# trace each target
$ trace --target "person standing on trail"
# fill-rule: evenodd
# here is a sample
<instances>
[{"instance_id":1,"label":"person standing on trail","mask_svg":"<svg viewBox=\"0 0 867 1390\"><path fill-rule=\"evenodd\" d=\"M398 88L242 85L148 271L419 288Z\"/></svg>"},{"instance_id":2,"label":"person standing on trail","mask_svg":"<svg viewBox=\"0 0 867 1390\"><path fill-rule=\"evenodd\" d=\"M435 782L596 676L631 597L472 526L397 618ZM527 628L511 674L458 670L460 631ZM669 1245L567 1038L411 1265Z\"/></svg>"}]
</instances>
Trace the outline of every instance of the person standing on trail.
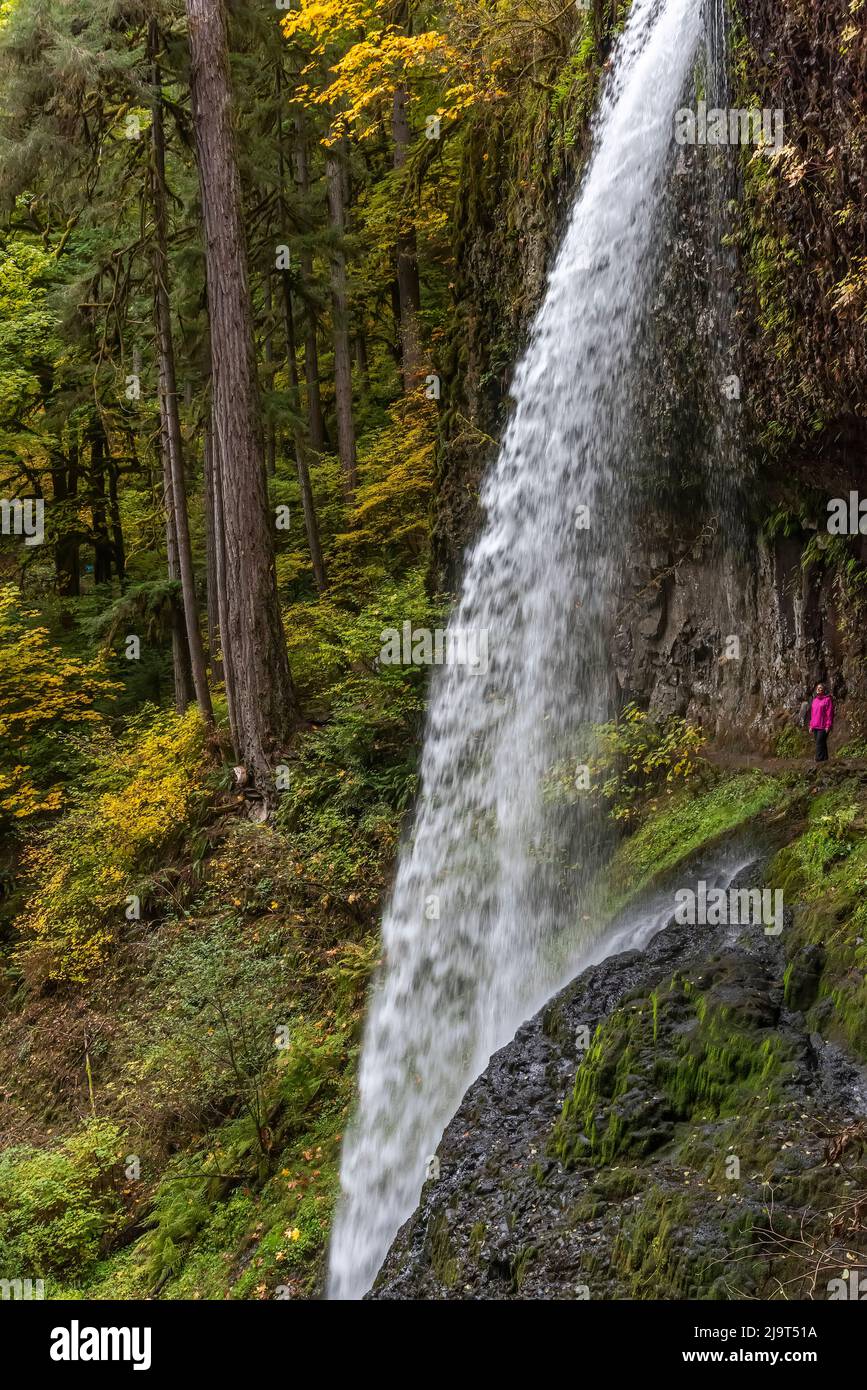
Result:
<instances>
[{"instance_id":1,"label":"person standing on trail","mask_svg":"<svg viewBox=\"0 0 867 1390\"><path fill-rule=\"evenodd\" d=\"M828 737L833 727L834 715L834 703L832 697L826 693L825 686L821 683L816 686L815 696L812 702L810 721L810 730L814 735L816 755L816 762L828 761Z\"/></svg>"}]
</instances>

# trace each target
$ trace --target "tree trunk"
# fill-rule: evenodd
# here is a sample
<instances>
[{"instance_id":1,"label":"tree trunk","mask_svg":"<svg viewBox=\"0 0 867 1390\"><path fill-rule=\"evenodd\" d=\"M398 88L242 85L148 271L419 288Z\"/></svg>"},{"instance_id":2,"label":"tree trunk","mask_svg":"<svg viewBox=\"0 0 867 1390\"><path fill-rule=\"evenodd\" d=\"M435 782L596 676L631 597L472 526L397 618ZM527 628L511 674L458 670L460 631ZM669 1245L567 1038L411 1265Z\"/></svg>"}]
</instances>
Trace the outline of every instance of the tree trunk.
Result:
<instances>
[{"instance_id":1,"label":"tree trunk","mask_svg":"<svg viewBox=\"0 0 867 1390\"><path fill-rule=\"evenodd\" d=\"M113 547L108 533L105 484L107 448L104 429L101 418L95 414L90 431L90 453L89 486L94 548L94 583L98 585L111 582Z\"/></svg>"},{"instance_id":2,"label":"tree trunk","mask_svg":"<svg viewBox=\"0 0 867 1390\"><path fill-rule=\"evenodd\" d=\"M113 460L109 450L107 458L107 466L109 486L109 513L111 521L111 525L114 559L116 574L122 590L125 584L125 546L120 512L118 488L119 468Z\"/></svg>"},{"instance_id":3,"label":"tree trunk","mask_svg":"<svg viewBox=\"0 0 867 1390\"><path fill-rule=\"evenodd\" d=\"M77 527L72 524L74 508L70 506L68 517L61 522L61 529L55 543L55 563L58 591L63 597L76 597L80 595L79 552L80 538ZM72 441L68 457L59 451L52 453L50 467L54 504L74 503L78 492L79 460L79 450L77 441Z\"/></svg>"},{"instance_id":4,"label":"tree trunk","mask_svg":"<svg viewBox=\"0 0 867 1390\"><path fill-rule=\"evenodd\" d=\"M420 292L415 228L410 224L404 224L401 216L398 232L396 251L397 282L399 301L401 358L405 393L411 391L418 385L422 372L422 360L419 324ZM405 166L410 137L407 109L408 95L404 86L398 86L394 92L392 115L392 128L394 140L394 167L399 170Z\"/></svg>"},{"instance_id":5,"label":"tree trunk","mask_svg":"<svg viewBox=\"0 0 867 1390\"><path fill-rule=\"evenodd\" d=\"M287 359L290 379L290 407L293 417L293 439L305 527L317 592L324 593L326 578L314 498L309 473L306 444L301 426L301 406L297 352L291 281L288 268L280 271ZM306 380L308 391L308 417L314 448L320 451L324 448L324 428L319 391L315 319L309 316L306 358ZM278 202L283 226L287 222L285 196L285 172L283 152L283 130L280 102L282 86L282 69L278 64L277 75L278 118ZM308 187L306 150L300 118L296 122L296 139L294 151L296 183L305 194ZM302 266L308 277L312 277L312 257L309 252L302 254ZM313 372L315 390L311 392L311 368Z\"/></svg>"},{"instance_id":6,"label":"tree trunk","mask_svg":"<svg viewBox=\"0 0 867 1390\"><path fill-rule=\"evenodd\" d=\"M306 455L305 441L300 424L300 397L296 342L290 280L287 270L282 270L281 275L287 355L290 379L290 408L293 414L294 426L293 432L297 471L306 533L313 567L315 587L320 594L325 590L326 578L314 500Z\"/></svg>"},{"instance_id":7,"label":"tree trunk","mask_svg":"<svg viewBox=\"0 0 867 1390\"><path fill-rule=\"evenodd\" d=\"M357 459L353 413L346 263L342 242L345 232L345 188L343 167L335 146L330 146L326 155L326 175L328 202L332 226L337 238L330 255L334 358L335 398L338 452L343 478L343 488L346 499L352 501L357 481Z\"/></svg>"},{"instance_id":8,"label":"tree trunk","mask_svg":"<svg viewBox=\"0 0 867 1390\"><path fill-rule=\"evenodd\" d=\"M183 462L183 452L178 401L168 282L167 225L164 126L160 68L156 60L158 37L156 22L151 20L149 32L149 45L152 64L152 136L153 164L151 181L153 218L152 261L158 346L161 417L165 423L164 434L170 468L175 539L182 590L188 648L197 703L205 719L212 722L213 714L199 621L188 519Z\"/></svg>"},{"instance_id":9,"label":"tree trunk","mask_svg":"<svg viewBox=\"0 0 867 1390\"><path fill-rule=\"evenodd\" d=\"M186 627L180 605L173 599L172 606L172 647L175 706L178 713L183 714L194 698L194 691ZM167 563L167 572L170 580L177 582L180 578L173 497L173 488L166 420L162 417L160 423L160 451L162 464Z\"/></svg>"},{"instance_id":10,"label":"tree trunk","mask_svg":"<svg viewBox=\"0 0 867 1390\"><path fill-rule=\"evenodd\" d=\"M354 341L356 365L361 382L365 391L369 393L371 389L366 333L361 329L356 335Z\"/></svg>"},{"instance_id":11,"label":"tree trunk","mask_svg":"<svg viewBox=\"0 0 867 1390\"><path fill-rule=\"evenodd\" d=\"M209 423L205 429L204 452L204 475L206 542L207 596L208 652L212 679L216 683L224 680L224 668L219 654L221 649L220 622L221 601L220 586L223 566L219 550L221 546L222 528L217 515L218 500L215 453L213 443L213 432Z\"/></svg>"},{"instance_id":12,"label":"tree trunk","mask_svg":"<svg viewBox=\"0 0 867 1390\"><path fill-rule=\"evenodd\" d=\"M309 437L312 449L320 454L326 447L324 422L321 401L316 317L308 299L305 310L304 364ZM294 156L295 178L301 196L306 202L309 192L309 172L306 133L303 114L299 112L295 118L295 141ZM300 265L303 282L310 292L313 284L313 254L308 248L300 252Z\"/></svg>"},{"instance_id":13,"label":"tree trunk","mask_svg":"<svg viewBox=\"0 0 867 1390\"><path fill-rule=\"evenodd\" d=\"M270 764L283 750L301 715L289 668L276 585L273 538L261 444L261 428L240 181L234 139L225 17L222 0L186 0L191 58L191 89L205 240L212 371L213 417L225 562L225 621L220 622L224 655L229 661L233 690L231 717L238 753L269 801L274 796Z\"/></svg>"},{"instance_id":14,"label":"tree trunk","mask_svg":"<svg viewBox=\"0 0 867 1390\"><path fill-rule=\"evenodd\" d=\"M237 734L239 723L235 713L236 707L235 681L232 664L232 654L222 635L228 630L228 602L227 579L222 470L213 418L213 407L207 436L210 449L210 469L213 489L212 500L216 605L215 624L220 638L220 663L222 668L233 747L236 761L243 757Z\"/></svg>"},{"instance_id":15,"label":"tree trunk","mask_svg":"<svg viewBox=\"0 0 867 1390\"><path fill-rule=\"evenodd\" d=\"M273 395L275 374L272 337L272 297L269 271L265 276L264 287L264 302L265 322L264 345L265 376L269 392ZM265 445L266 471L269 477L276 476L276 432L273 418L269 412L265 430Z\"/></svg>"}]
</instances>

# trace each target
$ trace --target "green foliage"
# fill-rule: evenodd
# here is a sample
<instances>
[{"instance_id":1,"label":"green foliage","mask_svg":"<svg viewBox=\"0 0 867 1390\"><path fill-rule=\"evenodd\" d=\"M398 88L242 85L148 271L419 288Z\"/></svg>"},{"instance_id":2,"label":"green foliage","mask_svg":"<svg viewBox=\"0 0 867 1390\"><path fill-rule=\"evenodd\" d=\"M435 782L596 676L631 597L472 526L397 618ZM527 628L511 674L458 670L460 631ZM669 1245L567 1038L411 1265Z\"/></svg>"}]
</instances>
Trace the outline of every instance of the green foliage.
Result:
<instances>
[{"instance_id":1,"label":"green foliage","mask_svg":"<svg viewBox=\"0 0 867 1390\"><path fill-rule=\"evenodd\" d=\"M113 644L121 634L133 632L150 642L163 642L170 636L173 613L181 606L180 582L162 577L157 580L133 584L127 587L122 595L95 616L88 627L93 635L104 639L107 646Z\"/></svg>"},{"instance_id":2,"label":"green foliage","mask_svg":"<svg viewBox=\"0 0 867 1390\"><path fill-rule=\"evenodd\" d=\"M771 540L779 536L787 537L799 534L808 526L810 520L802 506L796 511L786 505L778 505L764 521L764 529L766 534Z\"/></svg>"},{"instance_id":3,"label":"green foliage","mask_svg":"<svg viewBox=\"0 0 867 1390\"><path fill-rule=\"evenodd\" d=\"M852 1048L861 1059L867 1058L867 881L867 796L859 779L847 778L841 785L812 800L808 822L794 840L777 854L770 868L770 880L784 891L786 903L794 909L792 930L784 934L789 976L801 974L804 948L819 951L816 982L811 985L809 1019L815 1030Z\"/></svg>"},{"instance_id":4,"label":"green foliage","mask_svg":"<svg viewBox=\"0 0 867 1390\"><path fill-rule=\"evenodd\" d=\"M374 601L355 614L327 600L299 612L291 649L301 688L328 710L325 726L298 740L288 789L282 796L277 823L290 835L294 853L326 897L333 893L367 900L378 895L383 868L395 850L401 817L407 811L416 787L416 757L429 671L417 666L378 665L386 628L399 629L406 620L419 627L435 628L442 610L425 593L423 569L411 571L401 583L381 586Z\"/></svg>"},{"instance_id":5,"label":"green foliage","mask_svg":"<svg viewBox=\"0 0 867 1390\"><path fill-rule=\"evenodd\" d=\"M416 690L427 674L417 668L379 667L383 629L411 621L414 626L435 627L443 618L443 605L429 596L426 587L426 564L417 564L403 571L398 579L384 578L354 602L336 601L330 593L316 603L296 604L292 611L292 627L288 634L289 650L296 681L309 709L326 712L343 700L348 688L363 696L373 688L367 681L381 686L398 685L407 695ZM352 685L353 677L361 678L360 684Z\"/></svg>"},{"instance_id":6,"label":"green foliage","mask_svg":"<svg viewBox=\"0 0 867 1390\"><path fill-rule=\"evenodd\" d=\"M44 1148L17 1146L0 1153L0 1277L13 1278L61 1275L68 1279L83 1273L119 1228L124 1213L120 1196L123 1150L120 1130L110 1121L93 1119L63 1142Z\"/></svg>"},{"instance_id":7,"label":"green foliage","mask_svg":"<svg viewBox=\"0 0 867 1390\"><path fill-rule=\"evenodd\" d=\"M857 836L854 824L863 809L856 803L836 807L818 817L811 828L796 842L795 853L801 866L811 878L823 874L833 864L847 857L853 849Z\"/></svg>"},{"instance_id":8,"label":"green foliage","mask_svg":"<svg viewBox=\"0 0 867 1390\"><path fill-rule=\"evenodd\" d=\"M285 1116L293 1105L304 1108L316 1090L317 1069L339 1054L341 1042L301 1025L296 1015L309 967L299 934L272 911L252 930L239 912L200 923L186 916L175 929L165 929L148 976L148 988L160 1005L150 1027L135 1039L135 1053L125 1068L122 1100L138 1115L153 1139L159 1139L161 1121L176 1125L180 1117L191 1130L204 1129L213 1115L240 1113L266 1167L274 1150L273 1113L278 1103Z\"/></svg>"},{"instance_id":9,"label":"green foliage","mask_svg":"<svg viewBox=\"0 0 867 1390\"><path fill-rule=\"evenodd\" d=\"M803 569L818 564L838 574L852 593L863 589L867 583L867 570L852 551L850 541L846 537L831 535L825 531L817 530L802 551L801 562Z\"/></svg>"},{"instance_id":10,"label":"green foliage","mask_svg":"<svg viewBox=\"0 0 867 1390\"><path fill-rule=\"evenodd\" d=\"M669 801L650 800L641 824L620 846L602 877L602 887L613 908L702 847L759 817L762 813L785 804L794 794L785 781L754 770L719 779L707 789L682 790Z\"/></svg>"},{"instance_id":11,"label":"green foliage","mask_svg":"<svg viewBox=\"0 0 867 1390\"><path fill-rule=\"evenodd\" d=\"M344 591L357 592L359 572L366 565L371 575L399 572L427 553L429 525L428 513L433 482L435 430L436 419L432 403L420 396L389 410L387 425L366 437L360 462L360 479L349 528L336 538L331 567L332 586L338 594Z\"/></svg>"},{"instance_id":12,"label":"green foliage","mask_svg":"<svg viewBox=\"0 0 867 1390\"><path fill-rule=\"evenodd\" d=\"M811 742L806 731L795 725L787 725L774 740L774 752L777 757L784 758L798 758L807 756L811 749Z\"/></svg>"},{"instance_id":13,"label":"green foliage","mask_svg":"<svg viewBox=\"0 0 867 1390\"><path fill-rule=\"evenodd\" d=\"M147 1082L155 1104L172 1103L202 1124L211 1113L239 1103L255 1124L264 1125L262 1088L264 1075L275 1054L275 1030L282 1024L280 1001L286 997L292 957L279 954L282 934L263 932L255 947L245 950L233 923L218 919L210 930L190 930L185 923L171 944L163 940L150 977L150 987L156 991L163 1007L153 1029L141 1041L143 1058L130 1066L131 1077Z\"/></svg>"},{"instance_id":14,"label":"green foliage","mask_svg":"<svg viewBox=\"0 0 867 1390\"><path fill-rule=\"evenodd\" d=\"M254 827L211 769L211 743L196 716L167 713L170 629L179 587L167 578L150 271L149 139L126 138L130 115L148 137L146 26L108 2L75 6L18 0L0 7L4 227L0 231L0 489L48 499L48 544L22 557L33 614L11 587L0 596L0 808L26 845L16 967L21 1005L40 1008L40 1028L63 1030L64 1010L104 1012L89 1081L96 1120L58 1143L44 1126L73 1122L65 1060L35 1106L3 1104L0 1130L43 1127L42 1147L15 1145L0 1156L0 1274L50 1272L93 1296L251 1298L311 1294L325 1248L364 989L380 953L375 919L415 783L428 671L378 665L383 628L440 625L442 605L426 591L434 477L443 531L473 526L475 468L493 449L508 378L549 249L545 216L577 178L609 42L629 6L459 0L446 11L424 5L405 32L391 6L338 0L303 5L326 60L307 68L311 45L290 18L289 41L257 7L229 6L258 366L274 463L268 501L291 508L292 528L276 535L276 569L292 666L308 723L285 756L292 774L275 820ZM858 209L837 197L853 152L835 138L836 157L802 164L798 149L746 164L743 248L760 351L775 364L758 416L764 443L776 454L799 426L811 437L834 412L812 382L832 325L837 386L851 374L864 294L863 257L843 263L838 248L858 242ZM612 903L719 835L795 801L787 783L752 773L699 786L700 731L683 719L655 722L633 707L598 731L590 762L599 803L629 831L605 880ZM166 100L169 266L195 568L200 583L206 567L201 471L209 376L198 187L189 132L187 42L178 7L156 6ZM821 938L829 953L816 1011L833 1001L842 1037L863 1041L864 881L860 790L821 804L782 867L805 896L795 939ZM653 1075L677 1116L718 1112L773 1079L774 1049L723 1027L680 983L677 1003L694 1033ZM661 1036L673 999L656 995L595 1045L586 1088L570 1117L590 1124L590 1104L624 1101L632 1068ZM337 458L330 264L337 246L347 255L359 485L347 500ZM398 235L413 235L422 272L421 355L445 385L441 407L403 388L392 296ZM675 1235L691 1209L660 1195L628 1222L636 1289L658 1276L674 1297L688 1293ZM336 73L345 85L347 234L330 228L323 180ZM309 464L329 577L325 596L315 596L294 457L299 440ZM859 598L864 575L851 547L816 538L804 553ZM314 327L328 447L307 447L307 343ZM116 1168L121 1137L145 1154L147 1176L125 1216ZM397 81L408 86L410 141L401 164L390 143L390 110ZM790 212L808 190L835 231L818 260L802 234L814 211ZM96 549L115 528L124 538L127 574L95 581ZM131 630L145 638L144 661L119 668L96 655ZM434 1260L447 1285L458 1275L447 1229L434 1229ZM626 1151L627 1126L594 1128L596 1156ZM756 95L756 61L738 32L736 59L741 88ZM282 289L289 287L300 389L287 363ZM794 503L771 517L770 534L793 534L809 515ZM293 262L285 282L272 275L275 240L287 237ZM283 170L304 142L309 188ZM574 795L574 767L551 778L551 795ZM105 472L97 472L92 432L100 424L108 447ZM138 361L145 390L134 402L123 385ZM855 41L840 34L834 52L848 72ZM425 117L443 117L443 139L425 140ZM534 1253L528 1247L513 1262L517 1289ZM823 336L803 329L815 303ZM124 913L131 894L140 897L142 918ZM111 1249L125 1219L132 1244Z\"/></svg>"},{"instance_id":15,"label":"green foliage","mask_svg":"<svg viewBox=\"0 0 867 1390\"><path fill-rule=\"evenodd\" d=\"M660 721L655 720L633 703L628 703L617 720L596 727L594 731L598 749L589 762L591 778L596 792L607 805L613 819L627 821L635 818L640 800L694 777L699 768L699 756L706 740L700 728L677 716Z\"/></svg>"},{"instance_id":16,"label":"green foliage","mask_svg":"<svg viewBox=\"0 0 867 1390\"><path fill-rule=\"evenodd\" d=\"M224 1264L230 1250L258 1240L257 1267L272 1253L281 1252L274 1265L302 1266L320 1251L325 1232L320 1205L328 1192L329 1210L335 1174L315 1138L333 1133L335 1099L342 1096L346 1040L339 1032L325 1034L315 1026L298 1023L290 1032L285 1047L276 1052L271 1038L269 1075L258 1071L259 1107L247 1106L242 1114L217 1128L205 1149L193 1149L169 1164L155 1192L148 1219L149 1231L137 1245L134 1263L145 1288L152 1290L181 1277L173 1296L185 1297L184 1289L205 1282L208 1296L222 1296L228 1273ZM244 1296L252 1276L234 1296ZM317 1196L309 1192L311 1178ZM266 1223L270 1235L261 1237Z\"/></svg>"},{"instance_id":17,"label":"green foliage","mask_svg":"<svg viewBox=\"0 0 867 1390\"><path fill-rule=\"evenodd\" d=\"M47 292L55 262L51 254L31 242L18 240L9 235L0 235L0 479L6 466L16 463L15 449L33 447L27 429L37 415L42 396L42 379L46 363L59 348L55 335L55 318L47 304Z\"/></svg>"},{"instance_id":18,"label":"green foliage","mask_svg":"<svg viewBox=\"0 0 867 1390\"><path fill-rule=\"evenodd\" d=\"M863 759L867 760L867 738L861 737L857 737L849 740L838 750L837 757L840 759Z\"/></svg>"}]
</instances>

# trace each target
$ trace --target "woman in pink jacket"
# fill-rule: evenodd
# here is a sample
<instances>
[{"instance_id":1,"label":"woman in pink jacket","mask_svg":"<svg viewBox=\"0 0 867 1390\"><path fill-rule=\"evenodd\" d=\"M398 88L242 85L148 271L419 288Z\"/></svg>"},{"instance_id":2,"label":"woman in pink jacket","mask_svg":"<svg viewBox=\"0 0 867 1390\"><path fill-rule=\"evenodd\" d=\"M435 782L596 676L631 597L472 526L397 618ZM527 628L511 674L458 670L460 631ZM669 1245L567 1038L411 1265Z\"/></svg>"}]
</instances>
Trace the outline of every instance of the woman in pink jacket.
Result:
<instances>
[{"instance_id":1,"label":"woman in pink jacket","mask_svg":"<svg viewBox=\"0 0 867 1390\"><path fill-rule=\"evenodd\" d=\"M834 715L834 703L832 697L826 693L824 684L818 684L816 690L811 709L810 730L814 735L816 754L816 762L828 761L828 736L833 727Z\"/></svg>"}]
</instances>

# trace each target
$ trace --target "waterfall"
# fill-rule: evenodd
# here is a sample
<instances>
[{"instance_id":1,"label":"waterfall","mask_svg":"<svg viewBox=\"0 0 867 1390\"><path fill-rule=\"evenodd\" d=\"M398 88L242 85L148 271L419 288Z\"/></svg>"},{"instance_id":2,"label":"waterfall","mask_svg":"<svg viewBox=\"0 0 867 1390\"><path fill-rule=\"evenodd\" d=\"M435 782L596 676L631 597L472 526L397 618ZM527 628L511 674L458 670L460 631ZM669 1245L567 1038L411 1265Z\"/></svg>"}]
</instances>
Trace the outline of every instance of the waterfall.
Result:
<instances>
[{"instance_id":1,"label":"waterfall","mask_svg":"<svg viewBox=\"0 0 867 1390\"><path fill-rule=\"evenodd\" d=\"M677 150L672 137L674 113L692 81L706 25L701 0L636 0L615 49L594 123L591 155L512 389L515 407L497 460L484 483L482 533L469 554L452 628L486 636L487 662L442 666L433 680L421 768L421 793L411 837L403 849L383 927L384 961L371 998L360 1064L358 1109L343 1146L342 1188L331 1247L329 1296L358 1298L369 1288L394 1235L417 1203L428 1160L467 1087L491 1055L567 976L593 923L587 890L603 849L597 819L583 809L581 796L557 797L554 770L574 767L582 728L609 715L614 691L611 646L618 587L635 535L644 424L641 384L653 380L653 322L665 241L662 231Z\"/></svg>"}]
</instances>

